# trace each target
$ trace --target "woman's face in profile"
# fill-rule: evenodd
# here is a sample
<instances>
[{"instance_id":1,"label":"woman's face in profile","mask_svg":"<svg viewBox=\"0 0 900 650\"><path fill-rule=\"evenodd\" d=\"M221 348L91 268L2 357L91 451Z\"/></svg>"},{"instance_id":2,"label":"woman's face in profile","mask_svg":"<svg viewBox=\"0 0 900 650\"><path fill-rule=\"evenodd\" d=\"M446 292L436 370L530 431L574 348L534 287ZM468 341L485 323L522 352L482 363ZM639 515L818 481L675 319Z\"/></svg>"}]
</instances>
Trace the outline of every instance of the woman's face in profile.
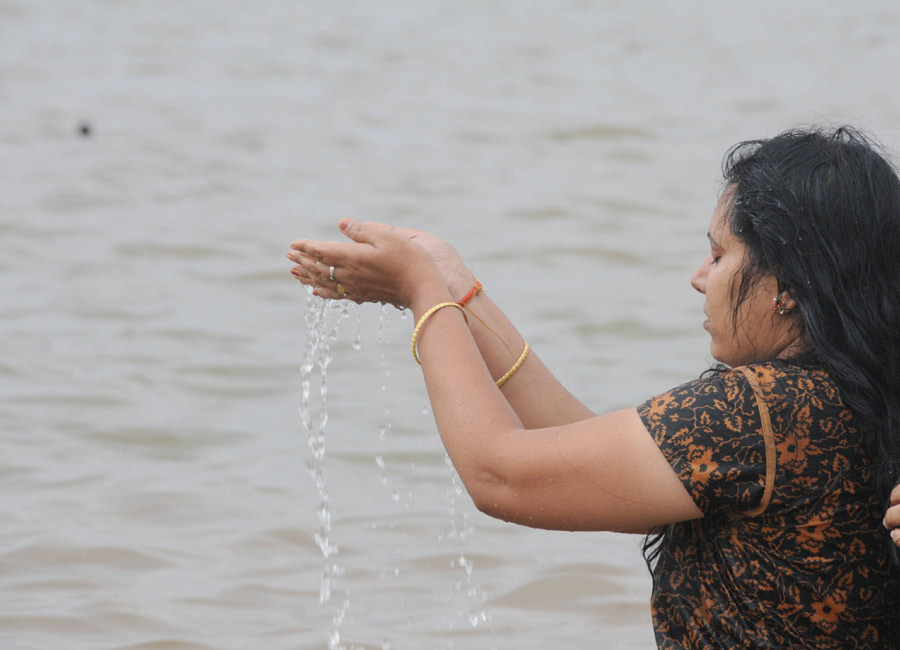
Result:
<instances>
[{"instance_id":1,"label":"woman's face in profile","mask_svg":"<svg viewBox=\"0 0 900 650\"><path fill-rule=\"evenodd\" d=\"M703 326L711 335L710 354L718 361L734 367L754 361L763 361L775 358L798 342L793 315L782 315L773 309L773 300L778 293L778 283L774 275L767 273L757 280L738 309L737 318L734 317L737 288L747 255L747 246L730 230L728 217L733 191L728 187L722 194L710 219L708 233L710 252L691 278L691 285L706 297L704 311L707 318Z\"/></svg>"}]
</instances>

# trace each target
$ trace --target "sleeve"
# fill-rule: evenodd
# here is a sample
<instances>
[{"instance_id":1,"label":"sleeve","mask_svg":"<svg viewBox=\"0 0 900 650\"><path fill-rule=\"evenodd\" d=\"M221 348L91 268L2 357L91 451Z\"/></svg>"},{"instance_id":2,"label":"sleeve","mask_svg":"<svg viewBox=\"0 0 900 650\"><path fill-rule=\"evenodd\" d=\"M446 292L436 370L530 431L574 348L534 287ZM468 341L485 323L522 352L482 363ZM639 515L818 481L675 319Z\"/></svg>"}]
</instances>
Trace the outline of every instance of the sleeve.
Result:
<instances>
[{"instance_id":1,"label":"sleeve","mask_svg":"<svg viewBox=\"0 0 900 650\"><path fill-rule=\"evenodd\" d=\"M734 370L726 370L714 376L687 383L649 400L638 407L639 416L700 510L705 514L757 514L766 491L767 477L766 468L767 452L759 408L754 390L742 373Z\"/></svg>"}]
</instances>

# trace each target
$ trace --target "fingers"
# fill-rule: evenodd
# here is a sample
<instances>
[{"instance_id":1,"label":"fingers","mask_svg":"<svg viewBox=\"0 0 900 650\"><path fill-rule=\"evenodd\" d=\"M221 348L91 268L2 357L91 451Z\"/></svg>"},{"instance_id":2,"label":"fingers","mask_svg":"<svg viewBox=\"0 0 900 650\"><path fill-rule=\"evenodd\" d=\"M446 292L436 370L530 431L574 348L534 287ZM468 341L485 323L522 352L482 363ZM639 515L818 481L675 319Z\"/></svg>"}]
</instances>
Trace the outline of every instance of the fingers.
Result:
<instances>
[{"instance_id":1,"label":"fingers","mask_svg":"<svg viewBox=\"0 0 900 650\"><path fill-rule=\"evenodd\" d=\"M399 305L409 303L409 294L414 292L417 285L410 279L417 274L438 271L426 250L391 228L345 219L339 224L342 231L351 241L325 242L303 239L293 241L286 257L296 264L292 272L298 280L313 287L316 294L328 298L349 298L357 301L376 302Z\"/></svg>"},{"instance_id":2,"label":"fingers","mask_svg":"<svg viewBox=\"0 0 900 650\"><path fill-rule=\"evenodd\" d=\"M313 273L312 270L315 261L309 262L305 260L309 259L294 253L290 253L286 256L297 263L290 270L293 276L302 283L312 286L314 290L319 282L319 277L318 273Z\"/></svg>"},{"instance_id":3,"label":"fingers","mask_svg":"<svg viewBox=\"0 0 900 650\"><path fill-rule=\"evenodd\" d=\"M358 303L364 302L360 296L356 296L345 283L352 279L353 274L352 267L342 265L346 262L337 254L342 246L357 246L353 244L341 244L333 242L328 245L321 245L317 242L308 242L300 239L285 256L296 264L291 269L292 275L302 283L311 286L313 290L313 294L327 299L348 299ZM328 256L327 260L318 259L309 253L303 252L297 248Z\"/></svg>"},{"instance_id":4,"label":"fingers","mask_svg":"<svg viewBox=\"0 0 900 650\"><path fill-rule=\"evenodd\" d=\"M900 548L900 528L896 527L891 527L890 525L886 525L890 532L890 535L895 544Z\"/></svg>"},{"instance_id":5,"label":"fingers","mask_svg":"<svg viewBox=\"0 0 900 650\"><path fill-rule=\"evenodd\" d=\"M322 264L306 258L302 264L298 264L291 268L292 275L302 283L313 287L313 294L328 299L347 299L362 304L362 300L356 296L337 279L330 280L330 267L324 274L321 270Z\"/></svg>"},{"instance_id":6,"label":"fingers","mask_svg":"<svg viewBox=\"0 0 900 650\"><path fill-rule=\"evenodd\" d=\"M895 528L900 527L900 506L893 506L887 510L884 520L885 527L890 528Z\"/></svg>"},{"instance_id":7,"label":"fingers","mask_svg":"<svg viewBox=\"0 0 900 650\"><path fill-rule=\"evenodd\" d=\"M900 527L900 486L893 488L893 490L890 497L892 506L887 511L884 522L886 527L891 528Z\"/></svg>"},{"instance_id":8,"label":"fingers","mask_svg":"<svg viewBox=\"0 0 900 650\"><path fill-rule=\"evenodd\" d=\"M338 280L335 274L341 274L336 266L317 259L311 255L294 250L290 250L285 256L296 264L291 270L292 274L303 282L315 286L313 287L323 286L327 283L335 284Z\"/></svg>"},{"instance_id":9,"label":"fingers","mask_svg":"<svg viewBox=\"0 0 900 650\"><path fill-rule=\"evenodd\" d=\"M339 223L339 227L343 234L358 244L368 244L376 248L388 238L398 235L409 238L415 238L419 231L372 222L361 222L349 219L342 219ZM323 242L302 239L291 242L291 249L308 255L319 261L333 263L338 258L351 254L354 245L346 242Z\"/></svg>"},{"instance_id":10,"label":"fingers","mask_svg":"<svg viewBox=\"0 0 900 650\"><path fill-rule=\"evenodd\" d=\"M285 256L296 264L291 270L292 275L302 283L311 286L313 290L313 294L327 299L354 299L349 290L339 280L341 273L339 265L347 254L346 247L356 245L336 242L319 242L307 240L297 240L291 244L291 249ZM342 251L345 256L341 256Z\"/></svg>"},{"instance_id":11,"label":"fingers","mask_svg":"<svg viewBox=\"0 0 900 650\"><path fill-rule=\"evenodd\" d=\"M290 244L291 251L295 251L303 254L317 261L330 264L337 262L353 254L354 244L347 242L323 242L311 240L296 240Z\"/></svg>"},{"instance_id":12,"label":"fingers","mask_svg":"<svg viewBox=\"0 0 900 650\"><path fill-rule=\"evenodd\" d=\"M367 221L366 225L400 234L413 239L420 233L420 231L408 228L379 223L375 222Z\"/></svg>"},{"instance_id":13,"label":"fingers","mask_svg":"<svg viewBox=\"0 0 900 650\"><path fill-rule=\"evenodd\" d=\"M368 244L376 246L391 228L386 229L376 227L368 223L364 223L349 219L342 219L339 223L340 230L348 237L355 242Z\"/></svg>"},{"instance_id":14,"label":"fingers","mask_svg":"<svg viewBox=\"0 0 900 650\"><path fill-rule=\"evenodd\" d=\"M291 249L285 256L297 265L291 270L298 280L313 287L317 295L321 295L320 288L327 287L336 292L339 298L347 295L347 289L343 284L341 290L337 289L340 279L345 282L352 281L354 274L353 269L358 268L359 244L347 242L320 242L308 240L297 240L291 244Z\"/></svg>"},{"instance_id":15,"label":"fingers","mask_svg":"<svg viewBox=\"0 0 900 650\"><path fill-rule=\"evenodd\" d=\"M377 248L380 242L384 240L394 228L390 226L375 225L370 223L363 223L348 219L342 219L339 224L341 231L354 243L344 242L323 242L303 239L291 242L291 249L302 253L327 264L339 264L341 260L354 255L354 244L367 244Z\"/></svg>"},{"instance_id":16,"label":"fingers","mask_svg":"<svg viewBox=\"0 0 900 650\"><path fill-rule=\"evenodd\" d=\"M363 301L349 293L340 283L333 283L335 286L329 286L327 285L314 288L313 293L315 295L330 300L351 300L360 305Z\"/></svg>"},{"instance_id":17,"label":"fingers","mask_svg":"<svg viewBox=\"0 0 900 650\"><path fill-rule=\"evenodd\" d=\"M895 544L900 545L900 484L892 490L890 497L892 505L887 511L883 522L885 527L891 530L891 536Z\"/></svg>"}]
</instances>

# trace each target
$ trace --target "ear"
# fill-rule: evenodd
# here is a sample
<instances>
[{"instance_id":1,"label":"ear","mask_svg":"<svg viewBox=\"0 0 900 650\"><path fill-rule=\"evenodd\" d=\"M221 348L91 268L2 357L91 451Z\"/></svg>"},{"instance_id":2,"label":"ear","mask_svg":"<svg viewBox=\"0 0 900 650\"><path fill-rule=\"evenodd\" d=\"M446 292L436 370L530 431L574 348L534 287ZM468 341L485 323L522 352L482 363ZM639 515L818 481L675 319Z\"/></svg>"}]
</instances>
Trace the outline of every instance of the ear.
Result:
<instances>
[{"instance_id":1,"label":"ear","mask_svg":"<svg viewBox=\"0 0 900 650\"><path fill-rule=\"evenodd\" d=\"M796 300L793 295L793 293L790 289L783 291L782 298L786 307L793 310L797 308L798 304Z\"/></svg>"},{"instance_id":2,"label":"ear","mask_svg":"<svg viewBox=\"0 0 900 650\"><path fill-rule=\"evenodd\" d=\"M798 304L792 293L788 288L783 290L780 290L773 300L773 309L783 316L796 310Z\"/></svg>"}]
</instances>

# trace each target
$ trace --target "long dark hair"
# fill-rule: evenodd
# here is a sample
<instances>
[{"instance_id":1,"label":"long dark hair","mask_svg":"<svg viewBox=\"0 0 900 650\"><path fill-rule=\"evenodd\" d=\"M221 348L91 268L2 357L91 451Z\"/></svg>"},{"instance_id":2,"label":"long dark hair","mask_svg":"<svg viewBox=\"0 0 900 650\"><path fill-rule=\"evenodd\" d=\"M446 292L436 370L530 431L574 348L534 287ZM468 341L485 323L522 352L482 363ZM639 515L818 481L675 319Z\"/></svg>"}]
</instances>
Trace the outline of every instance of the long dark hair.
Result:
<instances>
[{"instance_id":1,"label":"long dark hair","mask_svg":"<svg viewBox=\"0 0 900 650\"><path fill-rule=\"evenodd\" d=\"M843 400L864 425L870 445L876 491L888 506L890 492L900 479L900 178L873 141L851 127L843 127L828 131L818 128L790 130L770 139L741 142L730 149L723 162L723 177L733 196L729 217L731 231L747 246L747 259L736 285L735 314L762 275L771 273L796 301L804 336L812 350L804 359L826 367L839 388ZM645 556L651 564L665 535L645 541ZM897 549L885 531L886 542L897 565Z\"/></svg>"}]
</instances>

